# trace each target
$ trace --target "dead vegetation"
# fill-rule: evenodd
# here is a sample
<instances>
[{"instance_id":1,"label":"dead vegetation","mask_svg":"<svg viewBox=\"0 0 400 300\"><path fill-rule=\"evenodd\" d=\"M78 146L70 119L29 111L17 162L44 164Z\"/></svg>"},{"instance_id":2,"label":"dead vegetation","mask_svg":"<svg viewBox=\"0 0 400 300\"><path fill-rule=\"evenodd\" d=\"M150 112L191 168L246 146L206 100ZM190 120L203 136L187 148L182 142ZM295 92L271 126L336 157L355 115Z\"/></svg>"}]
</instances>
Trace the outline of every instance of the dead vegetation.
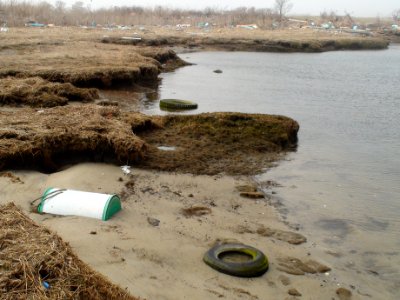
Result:
<instances>
[{"instance_id":1,"label":"dead vegetation","mask_svg":"<svg viewBox=\"0 0 400 300\"><path fill-rule=\"evenodd\" d=\"M100 97L96 89L87 89L77 88L69 83L55 83L49 82L39 77L23 78L8 77L0 79L0 105L28 105L34 107L52 107L61 105L65 105L70 101L90 102Z\"/></svg>"},{"instance_id":2,"label":"dead vegetation","mask_svg":"<svg viewBox=\"0 0 400 300\"><path fill-rule=\"evenodd\" d=\"M51 108L38 111L32 109L22 108L15 111L0 111L0 168L30 167L41 168L47 171L54 171L62 164L83 160L105 161L109 159L114 162L135 162L145 154L145 142L133 134L129 124L120 120L120 111L116 108L91 105L71 106ZM139 125L142 118L147 118L140 114L136 114L134 119Z\"/></svg>"},{"instance_id":3,"label":"dead vegetation","mask_svg":"<svg viewBox=\"0 0 400 300\"><path fill-rule=\"evenodd\" d=\"M148 116L138 113L122 112L116 107L105 107L87 104L83 106L68 106L44 109L39 111L27 108L21 108L16 111L0 111L0 169L22 167L38 168L47 171L53 171L66 164L81 161L105 161L123 164L135 164L142 167L168 171L176 171L197 174L215 174L223 172L231 174L254 174L278 158L281 151L290 150L296 146L298 125L295 121L281 116L255 115L236 113L216 113L193 116ZM166 144L177 146L177 151L161 151L156 147Z\"/></svg>"},{"instance_id":4,"label":"dead vegetation","mask_svg":"<svg viewBox=\"0 0 400 300\"><path fill-rule=\"evenodd\" d=\"M197 115L170 115L163 117L154 117L155 122L160 125L159 129L148 131L136 132L140 137L144 139L149 146L146 157L137 163L142 167L166 171L177 171L196 174L215 174L223 172L230 174L256 174L279 158L279 153L283 151L289 151L295 148L299 126L295 121L287 117L279 116L233 113L209 113ZM164 151L157 148L165 145L176 147L176 151Z\"/></svg>"},{"instance_id":5,"label":"dead vegetation","mask_svg":"<svg viewBox=\"0 0 400 300\"><path fill-rule=\"evenodd\" d=\"M138 298L131 296L124 290L108 281L105 277L94 271L80 260L73 252L68 244L63 241L59 236L45 228L36 224L30 219L17 207L13 203L0 206L0 238L1 242L0 261L0 298L5 300L24 299L108 299L118 300L129 299L133 300Z\"/></svg>"},{"instance_id":6,"label":"dead vegetation","mask_svg":"<svg viewBox=\"0 0 400 300\"><path fill-rule=\"evenodd\" d=\"M90 32L74 28L55 28L45 30L47 34L43 34L42 30L14 29L12 33L5 35L0 46L0 77L15 76L22 78L39 77L52 82L69 83L81 87L101 87L106 88L145 81L157 81L158 75L164 68L169 70L185 64L171 49L143 48L137 49L133 47L100 43L100 37L105 33L101 31Z\"/></svg>"},{"instance_id":7,"label":"dead vegetation","mask_svg":"<svg viewBox=\"0 0 400 300\"><path fill-rule=\"evenodd\" d=\"M240 51L275 52L319 52L341 50L386 49L389 43L388 41L379 37L366 37L354 36L348 33L343 32L335 35L329 32L320 32L313 29L308 30L304 29L296 30L280 30L272 31L260 30L253 32L247 32L239 30L235 30L219 29L206 34L198 30L190 29L190 33L186 34L181 32L177 33L162 31L146 36L139 40L134 40L124 39L119 35L104 37L100 40L104 43L110 43L122 45L147 46L168 47L178 47L190 49Z\"/></svg>"}]
</instances>

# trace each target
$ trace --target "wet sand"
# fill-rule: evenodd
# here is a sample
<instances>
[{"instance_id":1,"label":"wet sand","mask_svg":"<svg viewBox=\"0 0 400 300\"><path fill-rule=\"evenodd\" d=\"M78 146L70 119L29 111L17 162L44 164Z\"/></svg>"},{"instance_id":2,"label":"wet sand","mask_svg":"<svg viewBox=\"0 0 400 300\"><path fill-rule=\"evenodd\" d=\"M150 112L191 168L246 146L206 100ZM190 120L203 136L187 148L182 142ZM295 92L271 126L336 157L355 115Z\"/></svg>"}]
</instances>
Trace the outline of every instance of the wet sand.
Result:
<instances>
[{"instance_id":1,"label":"wet sand","mask_svg":"<svg viewBox=\"0 0 400 300\"><path fill-rule=\"evenodd\" d=\"M34 220L57 232L73 249L83 261L129 291L134 295L148 299L184 299L188 297L195 299L297 299L295 295L302 294L302 299L351 299L339 288L352 289L344 282L340 282L329 275L331 265L310 253L310 247L307 243L296 245L301 235L283 223L275 209L269 203L268 199L253 199L241 197L237 186L253 184L250 177L212 176L199 176L140 170L132 167L132 173L126 176L118 166L86 162L49 175L33 171L13 171L11 177L0 176L1 203L15 202ZM106 193L121 194L123 210L107 222L82 217L42 215L30 212L30 201L39 197L47 187L56 187ZM203 263L202 256L217 240L222 241L238 241L258 248L266 254L270 262L270 269L262 277L250 279L237 278L217 272ZM183 209L205 206L212 213L185 217ZM353 299L364 299L357 291L353 291Z\"/></svg>"}]
</instances>

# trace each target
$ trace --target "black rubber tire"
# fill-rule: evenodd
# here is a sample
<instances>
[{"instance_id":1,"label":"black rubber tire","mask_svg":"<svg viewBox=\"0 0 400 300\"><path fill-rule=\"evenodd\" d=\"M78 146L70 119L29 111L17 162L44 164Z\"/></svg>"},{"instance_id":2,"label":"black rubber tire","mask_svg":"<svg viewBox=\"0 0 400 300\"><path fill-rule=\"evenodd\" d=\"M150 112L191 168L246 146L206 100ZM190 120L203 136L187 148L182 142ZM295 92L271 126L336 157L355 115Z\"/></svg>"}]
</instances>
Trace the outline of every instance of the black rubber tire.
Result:
<instances>
[{"instance_id":1,"label":"black rubber tire","mask_svg":"<svg viewBox=\"0 0 400 300\"><path fill-rule=\"evenodd\" d=\"M203 258L204 262L211 267L223 273L235 276L242 277L257 277L263 275L267 271L269 266L267 257L259 250L253 247L242 244L231 244L224 244L215 246L206 252ZM229 253L240 253L251 256L253 258L249 261L243 262L228 262L221 259L220 256L224 253Z\"/></svg>"},{"instance_id":2,"label":"black rubber tire","mask_svg":"<svg viewBox=\"0 0 400 300\"><path fill-rule=\"evenodd\" d=\"M163 99L161 100L160 101L160 106L161 108L174 109L196 109L198 108L198 104L197 103L185 100L171 99Z\"/></svg>"}]
</instances>

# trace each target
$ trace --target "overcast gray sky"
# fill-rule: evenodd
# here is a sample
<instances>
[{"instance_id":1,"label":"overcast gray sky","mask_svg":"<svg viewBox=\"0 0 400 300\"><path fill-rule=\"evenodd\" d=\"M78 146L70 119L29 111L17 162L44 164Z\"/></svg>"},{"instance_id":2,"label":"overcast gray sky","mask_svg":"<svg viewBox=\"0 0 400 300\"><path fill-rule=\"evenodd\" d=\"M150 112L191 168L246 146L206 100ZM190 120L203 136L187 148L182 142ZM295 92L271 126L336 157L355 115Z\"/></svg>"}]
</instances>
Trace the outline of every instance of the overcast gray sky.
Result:
<instances>
[{"instance_id":1,"label":"overcast gray sky","mask_svg":"<svg viewBox=\"0 0 400 300\"><path fill-rule=\"evenodd\" d=\"M307 14L318 15L325 10L330 11L332 10L339 14L347 12L354 16L385 17L390 16L395 9L400 9L400 0L291 0L293 7L291 14ZM113 6L136 6L153 7L159 5L171 8L178 8L201 9L208 7L224 9L230 9L243 6L249 7L253 6L257 8L272 8L275 0L209 0L193 1L171 0L110 0L81 0L87 5L91 5L92 8L108 7ZM63 0L68 6L72 5L77 0ZM46 1L54 4L56 0L48 0Z\"/></svg>"}]
</instances>

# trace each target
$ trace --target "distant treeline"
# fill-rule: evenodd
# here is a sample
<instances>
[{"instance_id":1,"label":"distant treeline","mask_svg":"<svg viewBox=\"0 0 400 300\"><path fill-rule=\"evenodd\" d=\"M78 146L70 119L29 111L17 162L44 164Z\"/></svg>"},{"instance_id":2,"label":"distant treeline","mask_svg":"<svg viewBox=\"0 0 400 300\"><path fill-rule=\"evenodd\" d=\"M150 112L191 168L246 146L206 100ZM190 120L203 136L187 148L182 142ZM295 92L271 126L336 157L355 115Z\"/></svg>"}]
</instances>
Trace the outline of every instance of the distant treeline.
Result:
<instances>
[{"instance_id":1,"label":"distant treeline","mask_svg":"<svg viewBox=\"0 0 400 300\"><path fill-rule=\"evenodd\" d=\"M216 24L220 26L225 26L241 24L256 24L260 27L271 28L275 23L279 23L282 19L277 9L273 8L257 9L253 7L248 8L242 7L230 10L222 10L211 8L207 8L203 10L187 10L166 8L159 6L152 8L145 8L137 6L130 6L95 9L85 5L82 1L75 2L71 7L67 7L63 1L57 1L54 6L44 1L37 4L34 4L28 1L6 0L7 1L0 1L0 23L7 23L8 26L22 26L29 21L35 21L40 23L64 26L70 26L83 25L88 26L100 24L104 26L115 24L120 25L166 25L189 24L193 26L200 24Z\"/></svg>"},{"instance_id":2,"label":"distant treeline","mask_svg":"<svg viewBox=\"0 0 400 300\"><path fill-rule=\"evenodd\" d=\"M235 9L227 10L212 8L207 8L203 10L188 10L167 8L159 6L152 8L145 8L137 6L129 6L93 9L82 1L77 1L69 8L64 1L58 1L53 5L44 1L34 4L28 1L12 0L0 0L0 25L5 23L9 26L23 26L29 21L34 21L45 24L52 24L62 26L87 26L100 25L104 26L117 25L167 25L188 24L192 26L203 24L226 26L245 24L257 24L258 27L267 29L286 25L288 20L286 16L292 7L291 0L275 0L274 6L270 8L239 7ZM323 11L317 18L319 22L331 22L341 26L350 26L354 21L348 13L340 17L334 11L329 12ZM392 13L394 22L400 22L400 9Z\"/></svg>"}]
</instances>

